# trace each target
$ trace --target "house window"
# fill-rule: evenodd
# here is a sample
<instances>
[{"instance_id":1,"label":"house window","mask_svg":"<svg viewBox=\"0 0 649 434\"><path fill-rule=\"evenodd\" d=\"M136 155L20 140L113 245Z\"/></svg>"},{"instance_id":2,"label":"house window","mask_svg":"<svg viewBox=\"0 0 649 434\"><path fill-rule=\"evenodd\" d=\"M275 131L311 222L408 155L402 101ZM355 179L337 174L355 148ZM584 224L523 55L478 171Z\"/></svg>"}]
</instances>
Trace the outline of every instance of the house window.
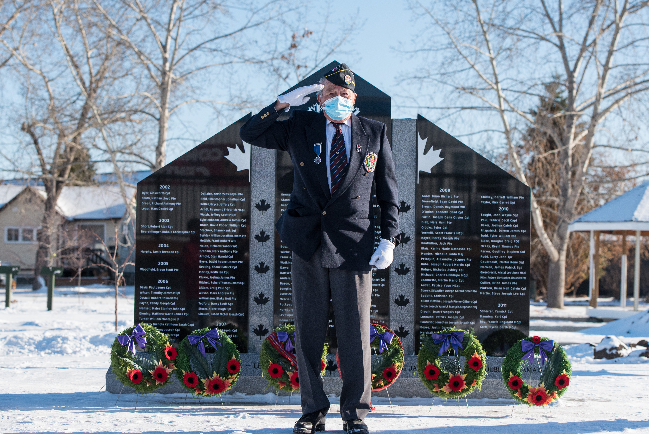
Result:
<instances>
[{"instance_id":1,"label":"house window","mask_svg":"<svg viewBox=\"0 0 649 434\"><path fill-rule=\"evenodd\" d=\"M6 227L5 230L5 242L10 243L36 243L37 241L36 233L37 229L29 227Z\"/></svg>"},{"instance_id":2,"label":"house window","mask_svg":"<svg viewBox=\"0 0 649 434\"><path fill-rule=\"evenodd\" d=\"M18 228L7 228L6 231L6 241L9 242L19 242L20 238L20 233L19 235L20 229Z\"/></svg>"},{"instance_id":3,"label":"house window","mask_svg":"<svg viewBox=\"0 0 649 434\"><path fill-rule=\"evenodd\" d=\"M76 228L79 234L85 234L86 236L90 236L93 241L99 241L97 240L105 241L105 224L77 224Z\"/></svg>"}]
</instances>

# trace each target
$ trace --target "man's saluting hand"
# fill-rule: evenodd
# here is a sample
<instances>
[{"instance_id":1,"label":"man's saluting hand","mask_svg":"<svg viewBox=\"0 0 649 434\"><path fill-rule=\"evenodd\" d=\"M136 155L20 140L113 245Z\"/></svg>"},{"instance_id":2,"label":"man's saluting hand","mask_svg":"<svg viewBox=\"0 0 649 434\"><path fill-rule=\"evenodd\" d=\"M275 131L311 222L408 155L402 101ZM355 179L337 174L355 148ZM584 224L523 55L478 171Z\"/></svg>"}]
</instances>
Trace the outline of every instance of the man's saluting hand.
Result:
<instances>
[{"instance_id":1,"label":"man's saluting hand","mask_svg":"<svg viewBox=\"0 0 649 434\"><path fill-rule=\"evenodd\" d=\"M287 109L291 106L299 106L307 103L310 98L309 95L315 92L318 92L324 88L324 85L320 84L315 84L313 85L300 87L288 93L278 96L275 108L278 111L282 109Z\"/></svg>"}]
</instances>

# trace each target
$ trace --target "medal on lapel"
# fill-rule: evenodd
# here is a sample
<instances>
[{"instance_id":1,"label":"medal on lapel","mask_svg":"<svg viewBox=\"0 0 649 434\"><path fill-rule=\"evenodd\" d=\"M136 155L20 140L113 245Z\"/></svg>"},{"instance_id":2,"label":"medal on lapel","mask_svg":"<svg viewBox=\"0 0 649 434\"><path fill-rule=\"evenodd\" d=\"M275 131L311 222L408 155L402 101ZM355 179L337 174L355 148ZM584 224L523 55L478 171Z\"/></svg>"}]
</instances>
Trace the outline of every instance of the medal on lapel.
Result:
<instances>
[{"instance_id":1,"label":"medal on lapel","mask_svg":"<svg viewBox=\"0 0 649 434\"><path fill-rule=\"evenodd\" d=\"M377 157L378 159L377 154L372 152L368 152L364 160L364 167L367 172L373 172L376 167Z\"/></svg>"},{"instance_id":2,"label":"medal on lapel","mask_svg":"<svg viewBox=\"0 0 649 434\"><path fill-rule=\"evenodd\" d=\"M322 151L322 145L321 143L318 143L314 144L314 151L316 155L316 156L314 160L315 164L320 164L322 160L321 159L320 155Z\"/></svg>"},{"instance_id":3,"label":"medal on lapel","mask_svg":"<svg viewBox=\"0 0 649 434\"><path fill-rule=\"evenodd\" d=\"M359 153L363 152L362 151L362 146L359 144L357 144L356 147L356 151Z\"/></svg>"}]
</instances>

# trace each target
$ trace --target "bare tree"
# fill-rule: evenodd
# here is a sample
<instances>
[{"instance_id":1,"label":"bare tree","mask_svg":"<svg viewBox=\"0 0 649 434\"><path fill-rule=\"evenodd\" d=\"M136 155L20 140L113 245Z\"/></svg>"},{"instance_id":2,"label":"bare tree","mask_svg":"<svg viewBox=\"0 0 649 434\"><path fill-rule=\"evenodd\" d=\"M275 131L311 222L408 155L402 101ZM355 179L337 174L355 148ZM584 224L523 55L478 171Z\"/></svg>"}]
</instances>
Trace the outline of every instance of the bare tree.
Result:
<instances>
[{"instance_id":1,"label":"bare tree","mask_svg":"<svg viewBox=\"0 0 649 434\"><path fill-rule=\"evenodd\" d=\"M551 3L545 0L503 1L484 1L436 2L430 6L419 1L412 5L442 34L446 42L440 46L419 47L418 55L443 53L443 58L435 58L435 70L425 71L416 78L420 81L430 80L449 87L458 100L457 109L489 110L498 118L506 144L510 163L518 179L529 184L524 168L524 156L516 153L516 143L520 134L515 125L531 125L549 135L559 145L556 149L559 183L555 226L548 228L542 214L539 202L534 191L532 195L532 215L535 230L548 257L548 307L563 308L566 255L569 241L568 224L576 217L577 204L591 171L597 136L601 138L607 120L616 116L621 120L631 111L628 102L642 97L649 88L649 59L647 55L647 2L626 0L557 1ZM551 117L535 117L530 110L544 90L544 85L552 81L558 81L566 99L565 109ZM551 122L555 117L562 117L562 123Z\"/></svg>"},{"instance_id":2,"label":"bare tree","mask_svg":"<svg viewBox=\"0 0 649 434\"><path fill-rule=\"evenodd\" d=\"M13 28L17 24L22 25L27 20L23 20L22 23L17 23L22 15L30 10L32 2L25 0L21 1L17 0L10 1L8 0L0 0L0 39L4 39L5 33L13 32L15 34L23 33L17 28ZM13 56L9 50L6 55L0 55L0 68L6 66Z\"/></svg>"},{"instance_id":3,"label":"bare tree","mask_svg":"<svg viewBox=\"0 0 649 434\"><path fill-rule=\"evenodd\" d=\"M119 225L115 223L115 240L116 244L113 250L103 242L105 241L100 237L96 237L97 240L101 242L106 252L105 258L107 262L98 264L112 273L114 277L113 286L114 284L115 308L115 331L118 331L118 310L119 286L125 286L124 273L127 268L135 265L133 261L133 255L135 248L135 244L130 245L124 256L120 258L120 234Z\"/></svg>"},{"instance_id":4,"label":"bare tree","mask_svg":"<svg viewBox=\"0 0 649 434\"><path fill-rule=\"evenodd\" d=\"M277 34L273 49L274 51L269 63L262 66L269 67L277 79L273 91L278 92L283 91L287 85L291 87L316 71L330 61L334 55L346 56L352 53L344 50L345 45L360 27L360 20L358 15L348 15L342 20L337 12L332 13L331 6L319 8L313 8L307 2L300 14L301 19L294 22L285 22L286 31ZM313 9L317 10L316 19L309 19L309 14Z\"/></svg>"},{"instance_id":5,"label":"bare tree","mask_svg":"<svg viewBox=\"0 0 649 434\"><path fill-rule=\"evenodd\" d=\"M165 165L170 117L183 106L194 103L218 103L222 105L237 105L236 101L226 99L219 101L205 97L206 91L192 88L192 83L201 76L218 68L219 73L226 75L228 67L239 64L262 62L266 60L264 51L257 46L256 39L262 33L252 34L253 30L260 30L266 25L286 13L286 1L283 5L279 0L270 0L259 5L254 1L229 4L212 0L120 0L106 1L94 0L95 5L101 10L109 31L129 49L134 62L138 63L149 83L148 89L141 93L150 101L150 110L145 112L157 125L157 140L155 148L155 159L149 166L155 170ZM128 9L129 14L119 19L107 8L108 4ZM248 35L251 39L246 41ZM227 89L227 85L221 87Z\"/></svg>"},{"instance_id":6,"label":"bare tree","mask_svg":"<svg viewBox=\"0 0 649 434\"><path fill-rule=\"evenodd\" d=\"M15 171L40 179L44 186L46 195L43 221L35 267L35 275L39 273L42 265L51 265L57 248L56 234L60 223L56 208L59 197L64 187L72 183L89 182L89 178L79 180L79 167L88 164L89 158L87 142L95 126L93 120L93 107L101 106L108 117L114 110L115 101L107 97L107 88L115 84L114 74L121 52L120 42L111 39L97 29L92 9L81 0L75 1L49 0L40 5L31 26L31 38L28 43L17 45L11 44L23 35L18 35L14 41L2 40L4 47L13 57L15 74L21 85L25 100L24 113L14 117L21 118L21 130L28 139L18 150L19 158L5 157L15 165ZM29 160L28 156L33 156L33 161Z\"/></svg>"}]
</instances>

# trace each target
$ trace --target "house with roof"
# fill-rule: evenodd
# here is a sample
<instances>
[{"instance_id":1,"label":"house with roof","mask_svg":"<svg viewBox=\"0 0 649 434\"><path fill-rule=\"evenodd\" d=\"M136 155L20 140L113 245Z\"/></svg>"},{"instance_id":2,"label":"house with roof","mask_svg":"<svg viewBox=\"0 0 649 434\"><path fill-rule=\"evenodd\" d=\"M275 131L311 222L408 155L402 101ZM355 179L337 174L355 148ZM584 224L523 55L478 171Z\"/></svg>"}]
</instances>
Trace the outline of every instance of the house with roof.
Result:
<instances>
[{"instance_id":1,"label":"house with roof","mask_svg":"<svg viewBox=\"0 0 649 434\"><path fill-rule=\"evenodd\" d=\"M102 253L116 249L116 233L118 238L129 230L124 227L127 214L126 207L118 186L114 185L102 186L71 186L63 188L56 207L58 218L58 232L56 236L57 266L83 268L78 264L65 263L70 261L70 252L84 250L86 263L90 251L97 261L101 261ZM33 276L37 249L39 232L42 228L42 224L46 194L43 186L33 186L0 184L0 263L22 266L20 276ZM127 197L134 202L136 188L126 187Z\"/></svg>"}]
</instances>

